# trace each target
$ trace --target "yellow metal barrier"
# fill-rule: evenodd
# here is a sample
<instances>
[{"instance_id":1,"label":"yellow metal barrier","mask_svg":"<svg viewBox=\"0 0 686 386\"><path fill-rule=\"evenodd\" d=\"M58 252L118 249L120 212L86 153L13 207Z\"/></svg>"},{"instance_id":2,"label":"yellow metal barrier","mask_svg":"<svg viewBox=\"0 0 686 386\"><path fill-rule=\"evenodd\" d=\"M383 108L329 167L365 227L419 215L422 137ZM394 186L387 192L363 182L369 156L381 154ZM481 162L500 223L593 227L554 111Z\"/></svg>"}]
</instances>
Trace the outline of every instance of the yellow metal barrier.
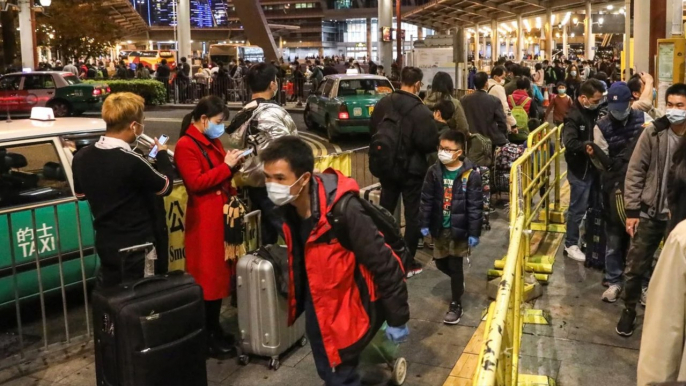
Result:
<instances>
[{"instance_id":1,"label":"yellow metal barrier","mask_svg":"<svg viewBox=\"0 0 686 386\"><path fill-rule=\"evenodd\" d=\"M519 375L519 353L524 321L541 322L545 320L544 313L537 310L525 310L523 303L525 291L525 271L552 273L552 261L531 261L531 235L533 230L552 232L565 232L564 217L565 210L561 202L561 185L566 173L562 173L560 163L564 150L561 145L561 134L562 126L554 127L544 124L529 135L527 151L512 165L510 176L510 244L504 261L496 262L496 267L501 266L502 272L496 299L490 306L487 315L483 346L480 351L477 369L473 381L474 386L552 385L554 381L544 376Z\"/></svg>"}]
</instances>

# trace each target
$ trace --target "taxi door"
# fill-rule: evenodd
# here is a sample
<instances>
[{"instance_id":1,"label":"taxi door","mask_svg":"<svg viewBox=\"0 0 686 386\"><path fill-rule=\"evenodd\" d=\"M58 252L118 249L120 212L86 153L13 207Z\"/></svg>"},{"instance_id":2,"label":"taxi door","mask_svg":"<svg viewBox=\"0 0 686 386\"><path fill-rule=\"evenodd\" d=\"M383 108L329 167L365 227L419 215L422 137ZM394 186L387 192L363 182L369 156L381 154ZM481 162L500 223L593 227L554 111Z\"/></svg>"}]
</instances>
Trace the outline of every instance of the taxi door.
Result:
<instances>
[{"instance_id":1,"label":"taxi door","mask_svg":"<svg viewBox=\"0 0 686 386\"><path fill-rule=\"evenodd\" d=\"M0 167L0 180L12 182L0 186L0 306L25 298L36 296L76 284L94 277L98 264L94 249L94 234L91 215L86 201L76 201L70 184L71 168L61 149L62 145L56 138L49 138L0 143L0 154L5 160L4 166Z\"/></svg>"},{"instance_id":2,"label":"taxi door","mask_svg":"<svg viewBox=\"0 0 686 386\"><path fill-rule=\"evenodd\" d=\"M22 76L19 74L15 75L10 75L0 78L0 114L13 113L30 110L30 108L26 103L26 99L27 93L21 89Z\"/></svg>"},{"instance_id":3,"label":"taxi door","mask_svg":"<svg viewBox=\"0 0 686 386\"><path fill-rule=\"evenodd\" d=\"M55 96L56 87L53 79L53 75L49 74L29 74L24 76L24 80L22 89L27 93L26 102L31 107L45 107L50 100Z\"/></svg>"}]
</instances>

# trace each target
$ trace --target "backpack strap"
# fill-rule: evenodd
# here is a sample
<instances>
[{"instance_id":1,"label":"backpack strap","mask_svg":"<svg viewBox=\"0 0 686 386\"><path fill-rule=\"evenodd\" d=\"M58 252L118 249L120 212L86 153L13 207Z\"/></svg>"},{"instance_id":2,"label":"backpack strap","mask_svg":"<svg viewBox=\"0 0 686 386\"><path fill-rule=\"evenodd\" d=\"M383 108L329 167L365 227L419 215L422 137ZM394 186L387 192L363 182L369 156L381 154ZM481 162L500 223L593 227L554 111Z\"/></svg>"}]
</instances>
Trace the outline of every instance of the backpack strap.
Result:
<instances>
[{"instance_id":1,"label":"backpack strap","mask_svg":"<svg viewBox=\"0 0 686 386\"><path fill-rule=\"evenodd\" d=\"M347 211L348 203L355 197L359 197L354 193L350 192L343 195L333 206L331 211L326 215L332 228L332 230L339 242L345 249L352 250L352 245L346 233L345 235L345 212Z\"/></svg>"},{"instance_id":2,"label":"backpack strap","mask_svg":"<svg viewBox=\"0 0 686 386\"><path fill-rule=\"evenodd\" d=\"M528 97L523 100L523 102L519 105L517 105L513 103L515 106L516 107L524 107L531 99L532 98Z\"/></svg>"},{"instance_id":3,"label":"backpack strap","mask_svg":"<svg viewBox=\"0 0 686 386\"><path fill-rule=\"evenodd\" d=\"M490 93L491 89L495 87L497 84L493 84L495 85L490 86L487 91L487 93Z\"/></svg>"},{"instance_id":4,"label":"backpack strap","mask_svg":"<svg viewBox=\"0 0 686 386\"><path fill-rule=\"evenodd\" d=\"M513 95L509 95L508 97L508 101L513 107L517 107L514 100Z\"/></svg>"},{"instance_id":5,"label":"backpack strap","mask_svg":"<svg viewBox=\"0 0 686 386\"><path fill-rule=\"evenodd\" d=\"M189 135L186 136L192 140L192 141L196 143L202 154L207 161L211 170L212 169L214 168L212 161L211 161L207 152L197 140Z\"/></svg>"}]
</instances>

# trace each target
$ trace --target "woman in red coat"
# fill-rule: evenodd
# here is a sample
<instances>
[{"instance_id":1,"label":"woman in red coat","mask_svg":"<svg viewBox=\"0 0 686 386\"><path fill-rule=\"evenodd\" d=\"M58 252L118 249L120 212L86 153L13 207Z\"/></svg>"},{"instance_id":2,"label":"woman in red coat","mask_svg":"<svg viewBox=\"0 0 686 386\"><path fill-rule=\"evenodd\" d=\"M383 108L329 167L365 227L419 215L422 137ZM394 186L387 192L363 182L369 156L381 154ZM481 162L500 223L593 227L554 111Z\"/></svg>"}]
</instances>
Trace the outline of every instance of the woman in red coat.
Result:
<instances>
[{"instance_id":1,"label":"woman in red coat","mask_svg":"<svg viewBox=\"0 0 686 386\"><path fill-rule=\"evenodd\" d=\"M208 337L208 354L212 357L224 358L236 353L231 343L232 337L224 335L219 321L222 299L229 295L230 281L233 269L225 260L223 206L235 192L230 185L233 172L241 163L241 150L225 151L219 138L224 132L224 121L229 115L222 100L214 95L202 99L191 113L184 118L180 139L175 148L175 162L188 192L188 201L185 220L185 237L186 269L203 289L204 294Z\"/></svg>"}]
</instances>

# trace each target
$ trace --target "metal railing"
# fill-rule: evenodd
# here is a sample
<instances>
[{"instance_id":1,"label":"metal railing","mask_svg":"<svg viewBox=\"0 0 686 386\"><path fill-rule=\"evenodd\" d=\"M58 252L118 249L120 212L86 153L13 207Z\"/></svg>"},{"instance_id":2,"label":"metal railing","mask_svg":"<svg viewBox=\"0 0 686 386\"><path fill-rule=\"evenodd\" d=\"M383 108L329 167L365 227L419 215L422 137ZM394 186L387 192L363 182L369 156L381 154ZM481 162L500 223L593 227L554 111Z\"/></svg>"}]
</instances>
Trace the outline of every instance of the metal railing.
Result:
<instances>
[{"instance_id":1,"label":"metal railing","mask_svg":"<svg viewBox=\"0 0 686 386\"><path fill-rule=\"evenodd\" d=\"M18 347L0 360L0 370L40 358L43 365L51 354L62 355L71 350L78 350L78 346L90 341L92 335L89 305L89 290L87 282L93 278L98 264L93 247L88 245L95 241L91 225L84 226L90 221L90 214L82 217L82 205L76 199L70 198L14 209L0 210L0 223L6 223L9 236L9 265L1 268L11 270L11 276L7 276L0 293L3 297L1 310L5 315L15 312L16 324L9 323L9 315L3 336L18 336ZM61 298L61 310L57 309L57 297ZM40 307L40 317L35 306L37 300ZM25 338L34 336L33 342Z\"/></svg>"},{"instance_id":2,"label":"metal railing","mask_svg":"<svg viewBox=\"0 0 686 386\"><path fill-rule=\"evenodd\" d=\"M250 101L251 91L245 77L233 78L226 76L199 77L196 73L192 79L183 79L175 78L171 80L162 80L167 90L167 102L178 104L195 104L203 97L213 95L221 97L226 102L237 102L245 104ZM280 93L276 95L276 101L283 105L289 102L296 102L304 104L308 96L314 89L315 85L304 78L297 78L291 76L278 79Z\"/></svg>"},{"instance_id":3,"label":"metal railing","mask_svg":"<svg viewBox=\"0 0 686 386\"><path fill-rule=\"evenodd\" d=\"M516 386L520 380L519 367L519 356L525 310L523 306L523 300L525 296L525 271L530 270L529 261L532 230L559 231L554 222L559 222L563 210L561 202L561 182L565 174L561 172L560 159L564 152L560 135L563 126L551 127L546 123L531 133L528 139L528 148L520 158L514 162L510 171L510 243L502 268L502 276L495 301L489 307L486 319L483 344L479 355L477 369L473 379L473 386ZM540 219L540 212L544 218Z\"/></svg>"}]
</instances>

